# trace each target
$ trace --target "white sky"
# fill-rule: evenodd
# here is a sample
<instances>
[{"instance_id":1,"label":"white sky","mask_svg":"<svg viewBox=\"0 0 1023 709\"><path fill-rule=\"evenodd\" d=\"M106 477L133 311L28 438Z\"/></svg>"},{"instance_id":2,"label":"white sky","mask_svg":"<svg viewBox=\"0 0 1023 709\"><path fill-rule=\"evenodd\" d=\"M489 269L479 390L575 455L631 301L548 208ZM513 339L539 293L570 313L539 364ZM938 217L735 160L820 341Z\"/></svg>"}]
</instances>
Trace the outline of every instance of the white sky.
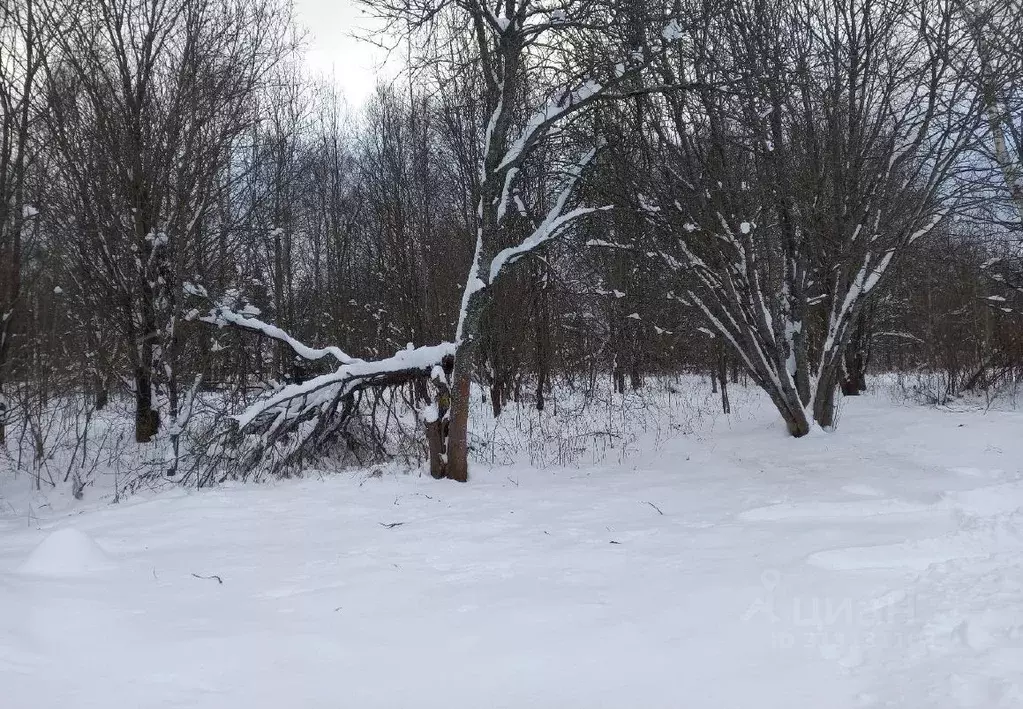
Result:
<instances>
[{"instance_id":1,"label":"white sky","mask_svg":"<svg viewBox=\"0 0 1023 709\"><path fill-rule=\"evenodd\" d=\"M354 106L361 105L374 90L377 74L381 72L386 53L383 49L357 39L351 35L365 35L375 25L367 17L362 7L352 0L294 0L298 22L307 31L306 58L309 67L314 72L334 77L349 103ZM385 75L392 76L394 71L384 71Z\"/></svg>"}]
</instances>

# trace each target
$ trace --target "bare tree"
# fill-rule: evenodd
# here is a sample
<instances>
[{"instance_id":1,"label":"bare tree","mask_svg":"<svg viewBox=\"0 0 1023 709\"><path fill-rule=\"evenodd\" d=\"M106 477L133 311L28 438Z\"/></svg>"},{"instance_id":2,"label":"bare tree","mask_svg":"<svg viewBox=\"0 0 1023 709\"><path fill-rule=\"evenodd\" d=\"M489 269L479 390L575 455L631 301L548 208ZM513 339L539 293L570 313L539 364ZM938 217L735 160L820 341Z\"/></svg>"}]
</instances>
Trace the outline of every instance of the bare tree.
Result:
<instances>
[{"instance_id":1,"label":"bare tree","mask_svg":"<svg viewBox=\"0 0 1023 709\"><path fill-rule=\"evenodd\" d=\"M18 318L18 308L22 299L24 235L28 224L38 213L38 208L29 202L28 174L33 157L34 124L38 123L40 106L37 92L41 68L60 19L59 13L35 0L11 0L0 5L0 444L4 441L8 406L4 396L5 382L9 375L9 358ZM74 4L68 3L65 11L71 12Z\"/></svg>"},{"instance_id":2,"label":"bare tree","mask_svg":"<svg viewBox=\"0 0 1023 709\"><path fill-rule=\"evenodd\" d=\"M567 1L551 6L521 0L491 5L480 0L394 5L382 1L370 5L389 20L427 32L432 41L445 41L438 17L450 12L453 26L470 26L475 44L474 54L463 58L459 70L478 72L483 82L484 123L473 254L454 338L456 349L442 469L434 473L463 481L468 477L468 416L472 366L485 311L493 296L493 285L507 267L563 233L581 217L596 211L597 207L571 205L577 184L596 153L597 145L583 150L581 156L567 159L549 147L564 144L567 123L598 102L627 93L649 57L645 36L613 39L622 8L612 4ZM518 191L523 170L541 150L560 164L563 176L560 186L553 189L542 213L531 213ZM592 62L592 54L578 49L592 47L594 34L622 50L619 62ZM520 216L531 223L523 238L510 239L511 224Z\"/></svg>"},{"instance_id":3,"label":"bare tree","mask_svg":"<svg viewBox=\"0 0 1023 709\"><path fill-rule=\"evenodd\" d=\"M62 36L60 53L49 61L50 115L49 129L59 149L75 229L81 235L78 249L70 253L81 298L120 332L126 342L136 404L136 440L149 442L159 429L157 391L162 385L173 430L179 407L178 357L182 349L181 303L183 283L203 272L214 240L210 222L222 190L230 179L236 143L255 119L253 97L286 49L287 16L261 0L238 3L202 0L106 0L88 6Z\"/></svg>"},{"instance_id":4,"label":"bare tree","mask_svg":"<svg viewBox=\"0 0 1023 709\"><path fill-rule=\"evenodd\" d=\"M283 388L253 405L240 419L243 426L263 421L270 431L292 430L298 423L321 416L302 440L312 440L337 427L336 423L323 424L323 414L330 420L362 386L428 373L439 389L438 402L424 414L432 442L431 473L463 482L468 478L468 421L471 378L487 307L492 303L495 283L519 261L568 231L579 219L605 207L574 204L576 188L597 153L598 139L579 119L596 103L635 94L641 72L652 54L645 37L616 35L619 6L570 0L553 7L520 0L493 8L476 0L462 2L397 4L370 2L372 9L392 22L392 27L409 29L411 41L425 39L427 48L443 47L452 73L467 72L481 79L484 123L474 129L480 140L476 208L472 225L473 255L462 288L461 304L452 343L407 350L377 362L360 360L334 348L325 349L340 366L332 373ZM225 304L212 309L208 322L277 334L281 340L292 337ZM525 202L531 196L521 189L524 172L546 175L533 205ZM469 24L474 42L455 44L445 32ZM621 53L615 60L591 50L609 39ZM319 351L296 342L295 351L320 358ZM570 125L580 126L584 141L574 140Z\"/></svg>"},{"instance_id":5,"label":"bare tree","mask_svg":"<svg viewBox=\"0 0 1023 709\"><path fill-rule=\"evenodd\" d=\"M691 52L703 52L694 69L700 77L730 76L733 91L670 96L653 127L671 161L651 189L659 198L646 212L661 234L660 258L678 277L686 300L732 348L756 382L768 393L794 436L806 435L813 420L826 429L835 424L835 392L842 375L844 357L860 316L879 291L897 257L963 204L965 182L959 181L983 115L980 99L959 71L969 52L965 28L953 4L939 0L858 0L850 3L764 2L734 3L707 19L701 32L678 41ZM658 69L669 81L676 73L672 52L666 52Z\"/></svg>"}]
</instances>

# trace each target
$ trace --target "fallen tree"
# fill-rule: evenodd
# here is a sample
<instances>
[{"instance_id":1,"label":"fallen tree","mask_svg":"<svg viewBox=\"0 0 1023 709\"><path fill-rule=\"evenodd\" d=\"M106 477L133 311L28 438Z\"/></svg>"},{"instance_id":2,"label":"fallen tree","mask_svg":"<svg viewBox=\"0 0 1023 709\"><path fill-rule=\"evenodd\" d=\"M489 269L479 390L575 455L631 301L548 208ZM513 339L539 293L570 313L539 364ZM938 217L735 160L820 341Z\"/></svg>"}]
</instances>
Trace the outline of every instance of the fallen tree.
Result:
<instances>
[{"instance_id":1,"label":"fallen tree","mask_svg":"<svg viewBox=\"0 0 1023 709\"><path fill-rule=\"evenodd\" d=\"M598 104L660 91L663 87L645 87L641 76L665 42L682 32L678 21L664 17L663 31L617 33L631 16L619 5L569 0L555 10L528 0L511 1L496 11L480 0L462 0L442 6L453 27L469 23L475 42L466 46L447 36L442 43L454 54L456 67L470 67L481 81L484 124L479 126L479 177L474 196L476 211L472 230L472 256L462 288L462 301L452 342L406 350L386 359L366 361L351 357L335 347L310 348L283 331L225 303L213 309L203 321L250 331L286 344L300 358L315 361L331 358L337 362L336 371L272 391L235 418L241 432L259 432L261 444L255 450L262 457L271 445L284 444L285 460L330 444L350 426L359 392L425 378L434 381L435 395L421 413L427 427L432 475L464 482L468 479L468 424L471 381L481 331L497 280L512 270L513 265L570 231L585 216L611 207L577 204L577 188L596 157L600 141L579 119ZM428 0L392 4L387 0L368 3L383 18L413 37L438 30L438 9ZM569 38L576 35L602 44L613 39L620 61L587 59L580 65ZM531 173L535 189L526 189L526 175ZM675 79L671 87L682 90L686 82Z\"/></svg>"},{"instance_id":2,"label":"fallen tree","mask_svg":"<svg viewBox=\"0 0 1023 709\"><path fill-rule=\"evenodd\" d=\"M419 413L424 423L430 451L430 468L434 477L442 477L444 459L442 447L443 410L446 406L447 383L453 363L454 343L445 343L402 350L387 358L371 361L349 356L338 347L311 348L281 329L258 318L258 311L250 307L238 308L234 298L229 296L199 319L207 324L246 331L287 345L298 358L307 362L333 360L337 365L333 371L303 381L278 385L232 418L229 428L220 432L222 444L235 449L231 456L238 471L245 472L262 463L278 472L294 466L308 458L322 455L342 446L350 450L365 443L365 430L358 430L363 392L397 387L432 379L435 398L426 393L425 406Z\"/></svg>"}]
</instances>

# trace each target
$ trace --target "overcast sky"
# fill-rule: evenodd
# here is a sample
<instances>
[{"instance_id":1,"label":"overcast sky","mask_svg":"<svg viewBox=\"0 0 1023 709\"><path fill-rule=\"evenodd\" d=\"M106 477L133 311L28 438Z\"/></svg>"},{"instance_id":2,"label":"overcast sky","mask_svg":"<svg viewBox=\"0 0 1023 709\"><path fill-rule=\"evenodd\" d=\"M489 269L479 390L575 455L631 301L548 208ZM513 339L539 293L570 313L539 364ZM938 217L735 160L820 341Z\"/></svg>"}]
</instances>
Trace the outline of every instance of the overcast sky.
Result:
<instances>
[{"instance_id":1,"label":"overcast sky","mask_svg":"<svg viewBox=\"0 0 1023 709\"><path fill-rule=\"evenodd\" d=\"M386 54L383 50L353 38L352 34L364 34L372 25L361 8L352 0L295 0L298 21L307 31L307 62L313 71L333 76L342 89L348 101L355 106L361 104L373 90L375 83L375 76L380 70Z\"/></svg>"}]
</instances>

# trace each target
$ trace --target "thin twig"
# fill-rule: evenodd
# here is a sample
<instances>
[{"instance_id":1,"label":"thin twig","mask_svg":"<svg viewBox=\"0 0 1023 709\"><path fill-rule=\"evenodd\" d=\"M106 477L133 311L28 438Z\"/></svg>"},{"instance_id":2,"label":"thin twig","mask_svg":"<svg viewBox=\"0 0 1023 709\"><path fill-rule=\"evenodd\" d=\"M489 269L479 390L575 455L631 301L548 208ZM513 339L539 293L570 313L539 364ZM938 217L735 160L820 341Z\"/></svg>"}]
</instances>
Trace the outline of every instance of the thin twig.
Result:
<instances>
[{"instance_id":1,"label":"thin twig","mask_svg":"<svg viewBox=\"0 0 1023 709\"><path fill-rule=\"evenodd\" d=\"M660 515L664 515L663 511L656 505L653 503L648 501L644 501L644 503L650 506L657 511Z\"/></svg>"},{"instance_id":2,"label":"thin twig","mask_svg":"<svg viewBox=\"0 0 1023 709\"><path fill-rule=\"evenodd\" d=\"M191 575L196 578L206 580L216 580L219 584L223 584L222 578L217 575L213 575L205 576L192 573Z\"/></svg>"}]
</instances>

